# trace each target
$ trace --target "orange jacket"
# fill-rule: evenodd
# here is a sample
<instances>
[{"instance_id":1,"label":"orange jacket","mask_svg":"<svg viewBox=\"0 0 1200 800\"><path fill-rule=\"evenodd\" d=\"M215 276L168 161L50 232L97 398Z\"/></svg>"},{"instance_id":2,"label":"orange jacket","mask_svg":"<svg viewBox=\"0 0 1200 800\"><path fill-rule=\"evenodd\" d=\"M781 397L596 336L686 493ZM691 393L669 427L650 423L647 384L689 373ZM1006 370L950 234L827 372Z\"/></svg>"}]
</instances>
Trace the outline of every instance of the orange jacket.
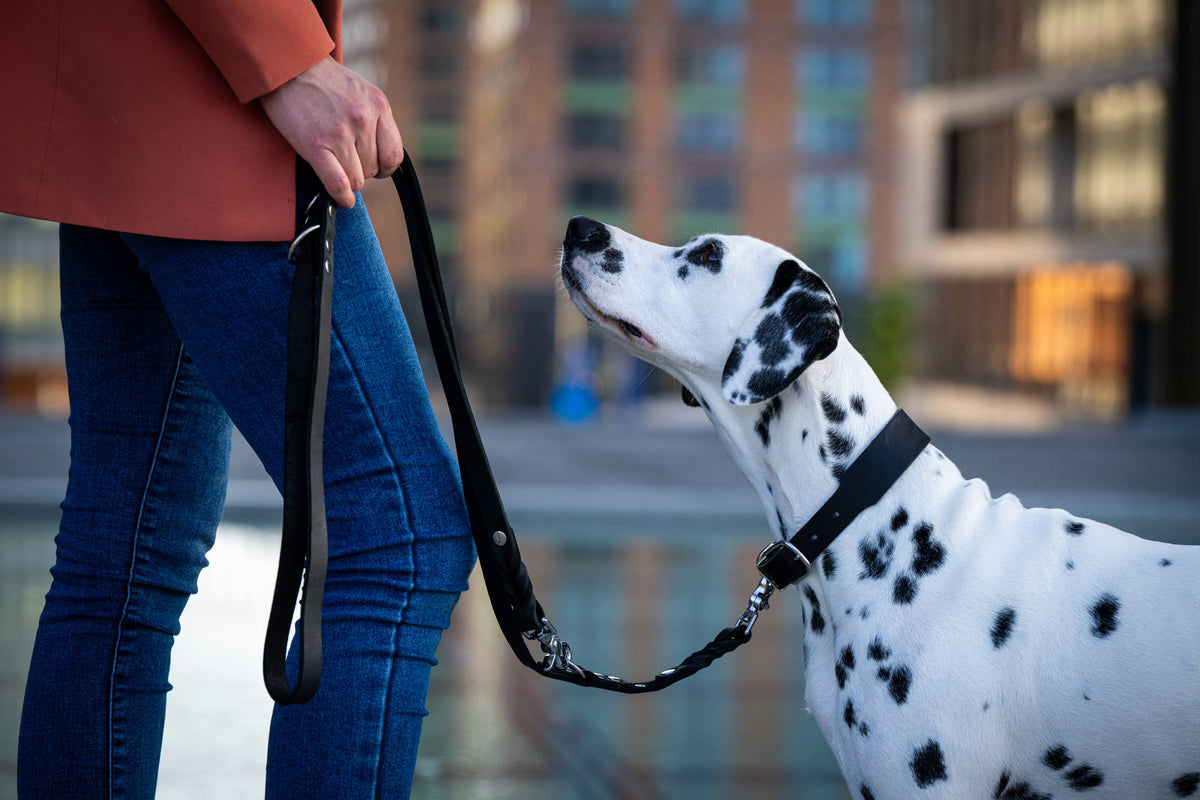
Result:
<instances>
[{"instance_id":1,"label":"orange jacket","mask_svg":"<svg viewBox=\"0 0 1200 800\"><path fill-rule=\"evenodd\" d=\"M273 128L256 100L333 52L339 35L342 0L231 0L34 0L0 0L0 93L8 110L0 124L0 211L113 230L183 238L240 241L291 239L295 223L294 151Z\"/></svg>"}]
</instances>

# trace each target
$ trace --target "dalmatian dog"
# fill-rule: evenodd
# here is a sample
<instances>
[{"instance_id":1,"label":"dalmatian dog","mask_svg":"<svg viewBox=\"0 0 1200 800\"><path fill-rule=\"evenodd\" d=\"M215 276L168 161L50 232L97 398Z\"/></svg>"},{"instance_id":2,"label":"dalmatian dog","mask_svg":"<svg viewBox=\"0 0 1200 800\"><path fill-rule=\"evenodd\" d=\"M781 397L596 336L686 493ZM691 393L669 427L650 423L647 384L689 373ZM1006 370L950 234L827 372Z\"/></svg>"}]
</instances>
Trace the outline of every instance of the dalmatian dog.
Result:
<instances>
[{"instance_id":1,"label":"dalmatian dog","mask_svg":"<svg viewBox=\"0 0 1200 800\"><path fill-rule=\"evenodd\" d=\"M1026 508L1010 494L995 499L981 480L965 480L953 463L930 444L875 505L862 512L819 557L798 588L803 615L807 700L856 799L1027 800L1074 797L1150 800L1200 795L1200 548L1155 543L1060 510ZM836 489L845 470L890 419L897 408L864 359L846 340L834 295L818 275L782 249L751 237L704 235L678 247L660 246L588 218L570 221L559 266L565 290L582 313L633 352L681 381L686 399L702 407L761 499L777 536L790 538Z\"/></svg>"}]
</instances>

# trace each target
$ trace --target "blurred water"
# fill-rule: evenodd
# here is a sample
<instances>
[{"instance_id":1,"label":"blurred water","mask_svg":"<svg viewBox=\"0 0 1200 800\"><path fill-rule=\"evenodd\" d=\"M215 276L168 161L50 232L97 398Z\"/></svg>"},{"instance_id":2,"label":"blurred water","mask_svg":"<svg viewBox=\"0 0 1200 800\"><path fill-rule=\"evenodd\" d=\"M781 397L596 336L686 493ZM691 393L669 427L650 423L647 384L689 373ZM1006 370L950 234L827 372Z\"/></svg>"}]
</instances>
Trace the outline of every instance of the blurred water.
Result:
<instances>
[{"instance_id":1,"label":"blurred water","mask_svg":"<svg viewBox=\"0 0 1200 800\"><path fill-rule=\"evenodd\" d=\"M844 784L804 702L798 604L785 595L761 619L753 642L705 671L655 696L628 697L546 681L518 666L497 630L477 572L437 653L442 664L434 672L413 797L428 800L647 798L847 798ZM752 565L762 532L756 518L743 523L677 517L599 526L578 519L526 520L517 527L539 597L580 661L590 669L640 679L673 665L737 618L757 580ZM261 644L275 571L279 528L269 519L263 524L223 524L196 597L188 604L174 649L159 789L161 798L261 797L271 704L260 678ZM25 672L52 558L57 513L0 511L0 798L15 797L16 734Z\"/></svg>"}]
</instances>

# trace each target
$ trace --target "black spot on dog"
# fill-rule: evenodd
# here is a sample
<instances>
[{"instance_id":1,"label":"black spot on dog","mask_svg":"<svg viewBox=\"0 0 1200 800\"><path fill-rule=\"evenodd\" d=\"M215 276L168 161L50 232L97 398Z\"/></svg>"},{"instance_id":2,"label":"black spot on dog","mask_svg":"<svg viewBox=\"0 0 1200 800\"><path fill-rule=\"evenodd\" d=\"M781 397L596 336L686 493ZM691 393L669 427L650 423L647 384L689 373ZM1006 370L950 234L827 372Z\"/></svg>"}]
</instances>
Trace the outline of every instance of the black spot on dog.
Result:
<instances>
[{"instance_id":1,"label":"black spot on dog","mask_svg":"<svg viewBox=\"0 0 1200 800\"><path fill-rule=\"evenodd\" d=\"M913 539L916 548L912 564L913 571L919 576L925 575L941 567L945 557L945 547L932 539L933 527L928 523L923 523L913 532Z\"/></svg>"},{"instance_id":2,"label":"black spot on dog","mask_svg":"<svg viewBox=\"0 0 1200 800\"><path fill-rule=\"evenodd\" d=\"M1098 638L1105 638L1112 634L1118 627L1117 617L1120 607L1120 601L1114 596L1107 593L1100 597L1090 610L1092 621L1091 633Z\"/></svg>"},{"instance_id":3,"label":"black spot on dog","mask_svg":"<svg viewBox=\"0 0 1200 800\"><path fill-rule=\"evenodd\" d=\"M741 366L747 344L746 340L738 339L735 343L728 358L723 371L723 382L728 381L738 370Z\"/></svg>"},{"instance_id":4,"label":"black spot on dog","mask_svg":"<svg viewBox=\"0 0 1200 800\"><path fill-rule=\"evenodd\" d=\"M832 423L837 424L844 422L847 416L845 409L838 404L828 393L821 396L821 404L822 410L826 418Z\"/></svg>"},{"instance_id":5,"label":"black spot on dog","mask_svg":"<svg viewBox=\"0 0 1200 800\"><path fill-rule=\"evenodd\" d=\"M782 401L779 397L775 397L766 405L756 423L755 428L764 446L769 446L770 442L770 426L773 421L779 417L782 407Z\"/></svg>"},{"instance_id":6,"label":"black spot on dog","mask_svg":"<svg viewBox=\"0 0 1200 800\"><path fill-rule=\"evenodd\" d=\"M797 281L802 270L797 262L789 260L781 263L778 267L772 283L768 290L761 307L766 308L777 302Z\"/></svg>"},{"instance_id":7,"label":"black spot on dog","mask_svg":"<svg viewBox=\"0 0 1200 800\"><path fill-rule=\"evenodd\" d=\"M916 584L914 580L906 574L902 574L896 578L893 589L893 601L898 605L905 605L910 604L914 601L916 593Z\"/></svg>"},{"instance_id":8,"label":"black spot on dog","mask_svg":"<svg viewBox=\"0 0 1200 800\"><path fill-rule=\"evenodd\" d=\"M1060 770L1070 763L1071 759L1069 752L1065 746L1060 744L1048 749L1043 756L1042 760L1045 765L1053 770Z\"/></svg>"},{"instance_id":9,"label":"black spot on dog","mask_svg":"<svg viewBox=\"0 0 1200 800\"><path fill-rule=\"evenodd\" d=\"M991 636L991 640L994 648L998 649L1006 643L1010 636L1014 627L1016 618L1016 610L1010 607L1005 607L997 613L990 632Z\"/></svg>"},{"instance_id":10,"label":"black spot on dog","mask_svg":"<svg viewBox=\"0 0 1200 800\"><path fill-rule=\"evenodd\" d=\"M1159 561L1160 566L1165 567L1171 566L1172 562L1170 559L1164 558Z\"/></svg>"},{"instance_id":11,"label":"black spot on dog","mask_svg":"<svg viewBox=\"0 0 1200 800\"><path fill-rule=\"evenodd\" d=\"M865 399L860 395L856 394L851 396L850 403L851 408L858 416L865 416Z\"/></svg>"},{"instance_id":12,"label":"black spot on dog","mask_svg":"<svg viewBox=\"0 0 1200 800\"><path fill-rule=\"evenodd\" d=\"M1099 786L1103 783L1103 774L1090 765L1082 765L1064 774L1070 786L1077 791L1081 791Z\"/></svg>"},{"instance_id":13,"label":"black spot on dog","mask_svg":"<svg viewBox=\"0 0 1200 800\"><path fill-rule=\"evenodd\" d=\"M1067 561L1065 565L1067 570L1070 571L1075 569L1075 565L1073 561Z\"/></svg>"},{"instance_id":14,"label":"black spot on dog","mask_svg":"<svg viewBox=\"0 0 1200 800\"><path fill-rule=\"evenodd\" d=\"M623 252L614 248L609 248L603 254L603 259L600 265L605 272L614 273L618 273L622 271L623 267Z\"/></svg>"},{"instance_id":15,"label":"black spot on dog","mask_svg":"<svg viewBox=\"0 0 1200 800\"><path fill-rule=\"evenodd\" d=\"M1065 530L1069 535L1078 536L1082 534L1085 526L1082 522L1076 521L1070 521L1065 524Z\"/></svg>"},{"instance_id":16,"label":"black spot on dog","mask_svg":"<svg viewBox=\"0 0 1200 800\"><path fill-rule=\"evenodd\" d=\"M792 330L793 340L798 343L806 343L813 333L812 323L832 313L836 314L836 306L827 298L797 291L789 295L784 301L780 310L784 319Z\"/></svg>"},{"instance_id":17,"label":"black spot on dog","mask_svg":"<svg viewBox=\"0 0 1200 800\"><path fill-rule=\"evenodd\" d=\"M677 273L677 277L681 279L686 279L689 275L689 268L685 265L683 265L678 268Z\"/></svg>"},{"instance_id":18,"label":"black spot on dog","mask_svg":"<svg viewBox=\"0 0 1200 800\"><path fill-rule=\"evenodd\" d=\"M674 258L678 259L683 257L685 252L684 248L679 248L674 251L673 256Z\"/></svg>"},{"instance_id":19,"label":"black spot on dog","mask_svg":"<svg viewBox=\"0 0 1200 800\"><path fill-rule=\"evenodd\" d=\"M855 659L851 647L847 646L842 652L841 656L838 662L835 666L835 675L840 690L844 688L849 672L853 670L855 666Z\"/></svg>"},{"instance_id":20,"label":"black spot on dog","mask_svg":"<svg viewBox=\"0 0 1200 800\"><path fill-rule=\"evenodd\" d=\"M750 391L752 397L765 398L776 394L798 377L801 368L797 367L792 373L785 374L782 370L771 368L764 368L757 371L753 374L747 383L747 387Z\"/></svg>"},{"instance_id":21,"label":"black spot on dog","mask_svg":"<svg viewBox=\"0 0 1200 800\"><path fill-rule=\"evenodd\" d=\"M853 441L848 437L836 431L830 430L827 435L828 447L828 451L834 458L843 459L850 453L853 448Z\"/></svg>"},{"instance_id":22,"label":"black spot on dog","mask_svg":"<svg viewBox=\"0 0 1200 800\"><path fill-rule=\"evenodd\" d=\"M891 522L891 527L893 531L897 531L906 525L909 518L908 513L904 507L900 507L893 516Z\"/></svg>"},{"instance_id":23,"label":"black spot on dog","mask_svg":"<svg viewBox=\"0 0 1200 800\"><path fill-rule=\"evenodd\" d=\"M696 266L703 267L715 275L721 271L724 252L724 245L717 239L706 239L686 253L688 262Z\"/></svg>"},{"instance_id":24,"label":"black spot on dog","mask_svg":"<svg viewBox=\"0 0 1200 800\"><path fill-rule=\"evenodd\" d=\"M826 578L831 579L835 576L837 568L836 558L832 551L826 551L822 557L822 569Z\"/></svg>"},{"instance_id":25,"label":"black spot on dog","mask_svg":"<svg viewBox=\"0 0 1200 800\"><path fill-rule=\"evenodd\" d=\"M864 568L858 579L869 579L878 580L883 578L889 570L894 550L894 542L881 532L875 535L873 542L869 536L860 541L858 549L860 559Z\"/></svg>"},{"instance_id":26,"label":"black spot on dog","mask_svg":"<svg viewBox=\"0 0 1200 800\"><path fill-rule=\"evenodd\" d=\"M860 792L861 800L875 800L874 796L870 789L864 784L860 786Z\"/></svg>"},{"instance_id":27,"label":"black spot on dog","mask_svg":"<svg viewBox=\"0 0 1200 800\"><path fill-rule=\"evenodd\" d=\"M813 271L800 269L794 279L794 283L800 288L812 294L828 298L827 302L832 303L833 295L828 285Z\"/></svg>"},{"instance_id":28,"label":"black spot on dog","mask_svg":"<svg viewBox=\"0 0 1200 800\"><path fill-rule=\"evenodd\" d=\"M843 718L848 728L853 729L857 723L857 719L852 700L847 700L844 709Z\"/></svg>"},{"instance_id":29,"label":"black spot on dog","mask_svg":"<svg viewBox=\"0 0 1200 800\"><path fill-rule=\"evenodd\" d=\"M791 346L785 339L788 331L781 317L777 314L768 314L761 320L754 334L754 339L759 345L761 349L760 358L765 365L774 367L787 358L791 351Z\"/></svg>"},{"instance_id":30,"label":"black spot on dog","mask_svg":"<svg viewBox=\"0 0 1200 800\"><path fill-rule=\"evenodd\" d=\"M1171 785L1176 796L1181 797L1187 797L1195 794L1200 787L1200 772L1194 772L1182 775L1175 779Z\"/></svg>"},{"instance_id":31,"label":"black spot on dog","mask_svg":"<svg viewBox=\"0 0 1200 800\"><path fill-rule=\"evenodd\" d=\"M812 608L812 616L810 626L814 634L822 634L825 629L825 621L821 612L820 603L814 591L808 586L804 586L804 592L805 596L809 601Z\"/></svg>"},{"instance_id":32,"label":"black spot on dog","mask_svg":"<svg viewBox=\"0 0 1200 800\"><path fill-rule=\"evenodd\" d=\"M1001 776L993 795L994 800L1052 800L1051 795L1040 793L1033 790L1028 783L1024 782L1010 785L1011 776L1006 770Z\"/></svg>"},{"instance_id":33,"label":"black spot on dog","mask_svg":"<svg viewBox=\"0 0 1200 800\"><path fill-rule=\"evenodd\" d=\"M888 690L891 697L897 705L902 705L906 702L912 679L911 671L906 666L900 666L890 671L888 682Z\"/></svg>"},{"instance_id":34,"label":"black spot on dog","mask_svg":"<svg viewBox=\"0 0 1200 800\"><path fill-rule=\"evenodd\" d=\"M867 650L868 658L874 661L883 661L889 658L891 654L891 650L885 647L880 637L876 636L869 645Z\"/></svg>"},{"instance_id":35,"label":"black spot on dog","mask_svg":"<svg viewBox=\"0 0 1200 800\"><path fill-rule=\"evenodd\" d=\"M932 739L915 751L910 765L917 787L925 788L948 777L943 753L938 742Z\"/></svg>"}]
</instances>

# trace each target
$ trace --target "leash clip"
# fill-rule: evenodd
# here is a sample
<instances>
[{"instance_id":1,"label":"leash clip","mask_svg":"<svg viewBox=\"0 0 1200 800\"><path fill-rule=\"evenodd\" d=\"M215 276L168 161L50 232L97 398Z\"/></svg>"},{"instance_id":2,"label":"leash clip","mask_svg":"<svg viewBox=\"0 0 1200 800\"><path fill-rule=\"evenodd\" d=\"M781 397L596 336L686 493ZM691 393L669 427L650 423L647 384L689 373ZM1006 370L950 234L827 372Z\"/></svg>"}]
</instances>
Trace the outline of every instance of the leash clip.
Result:
<instances>
[{"instance_id":1,"label":"leash clip","mask_svg":"<svg viewBox=\"0 0 1200 800\"><path fill-rule=\"evenodd\" d=\"M748 637L759 616L760 612L769 609L768 600L775 590L774 585L764 576L750 596L747 609L743 613L734 627L739 629Z\"/></svg>"},{"instance_id":2,"label":"leash clip","mask_svg":"<svg viewBox=\"0 0 1200 800\"><path fill-rule=\"evenodd\" d=\"M540 628L534 631L522 633L528 639L538 641L544 655L542 666L542 671L547 673L557 671L573 672L581 677L585 677L582 669L572 661L572 654L569 644L561 639L554 625L546 618L542 616Z\"/></svg>"}]
</instances>

